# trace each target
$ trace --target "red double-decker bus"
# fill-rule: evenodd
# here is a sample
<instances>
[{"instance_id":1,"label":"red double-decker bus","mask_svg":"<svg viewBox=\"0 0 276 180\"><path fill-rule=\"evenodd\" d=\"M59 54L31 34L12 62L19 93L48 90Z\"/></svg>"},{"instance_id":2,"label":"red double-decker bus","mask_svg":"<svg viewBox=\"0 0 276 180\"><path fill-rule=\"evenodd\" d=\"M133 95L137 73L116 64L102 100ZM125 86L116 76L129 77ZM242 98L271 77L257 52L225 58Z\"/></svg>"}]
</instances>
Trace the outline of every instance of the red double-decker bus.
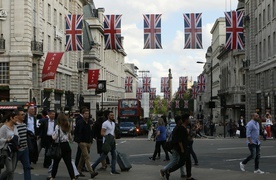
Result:
<instances>
[{"instance_id":1,"label":"red double-decker bus","mask_svg":"<svg viewBox=\"0 0 276 180\"><path fill-rule=\"evenodd\" d=\"M126 98L124 99L119 99L118 102L118 121L119 125L121 122L133 122L136 126L139 135L140 129L140 121L142 120L143 116L143 108L141 107L141 103L139 99L131 98Z\"/></svg>"}]
</instances>

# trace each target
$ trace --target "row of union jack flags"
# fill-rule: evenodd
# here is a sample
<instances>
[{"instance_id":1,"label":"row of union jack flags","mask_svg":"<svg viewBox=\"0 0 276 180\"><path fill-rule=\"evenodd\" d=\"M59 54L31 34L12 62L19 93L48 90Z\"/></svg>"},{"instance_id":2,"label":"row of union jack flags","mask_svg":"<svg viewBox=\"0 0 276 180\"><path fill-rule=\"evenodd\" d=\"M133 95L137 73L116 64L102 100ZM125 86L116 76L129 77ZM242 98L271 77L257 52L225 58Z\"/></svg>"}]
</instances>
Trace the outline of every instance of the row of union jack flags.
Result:
<instances>
[{"instance_id":1,"label":"row of union jack flags","mask_svg":"<svg viewBox=\"0 0 276 180\"><path fill-rule=\"evenodd\" d=\"M136 96L138 99L142 99L142 95L145 91L150 93L150 99L155 99L156 97L156 88L151 88L151 77L143 77L143 86L136 89ZM192 97L194 100L197 96L198 92L204 92L206 87L205 78L202 74L198 76L198 80L197 85L192 86ZM187 92L189 93L187 86L188 78L188 76L182 77L182 75L179 79L178 98L181 99L183 98L183 94ZM170 99L169 77L161 77L161 90L164 94L164 99ZM133 77L126 77L125 80L125 92L128 93L132 93L133 91Z\"/></svg>"},{"instance_id":2,"label":"row of union jack flags","mask_svg":"<svg viewBox=\"0 0 276 180\"><path fill-rule=\"evenodd\" d=\"M179 100L175 100L175 108L178 108L179 110L180 106L180 102ZM188 100L184 100L184 108L188 109L189 102ZM149 106L150 108L154 108L154 101L152 100L149 101ZM167 100L166 103L167 107L171 108L172 102L169 100ZM161 107L163 104L162 105L162 100L159 100L157 105L159 106L157 107Z\"/></svg>"},{"instance_id":3,"label":"row of union jack flags","mask_svg":"<svg viewBox=\"0 0 276 180\"><path fill-rule=\"evenodd\" d=\"M243 26L243 22L244 10L235 11L225 12L226 26L226 40L225 47L228 49L244 49ZM184 49L203 49L202 40L202 13L183 13L184 23L184 34L185 40L184 45ZM143 14L144 20L144 49L162 49L161 36L161 18L162 14ZM83 19L83 15L69 14L66 17L66 51L76 51L83 50L82 37ZM121 21L122 15L104 15L104 29L105 49L124 49L121 41Z\"/></svg>"}]
</instances>

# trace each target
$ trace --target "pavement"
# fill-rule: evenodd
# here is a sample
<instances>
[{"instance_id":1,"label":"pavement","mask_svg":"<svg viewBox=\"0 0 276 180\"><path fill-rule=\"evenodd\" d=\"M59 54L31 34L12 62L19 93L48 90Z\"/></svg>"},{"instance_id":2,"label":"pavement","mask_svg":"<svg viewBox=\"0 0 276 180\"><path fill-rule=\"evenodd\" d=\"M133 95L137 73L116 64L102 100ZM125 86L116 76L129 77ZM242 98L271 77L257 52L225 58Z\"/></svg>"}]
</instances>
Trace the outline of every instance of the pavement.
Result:
<instances>
[{"instance_id":1,"label":"pavement","mask_svg":"<svg viewBox=\"0 0 276 180\"><path fill-rule=\"evenodd\" d=\"M254 179L269 180L276 180L276 173L272 173L266 172L263 174L253 174L253 161L250 161L250 165L244 169L247 171L243 172L239 170L235 170L223 169L223 166L219 169L207 168L202 168L199 166L192 166L192 177L198 180L250 180ZM98 180L105 180L109 179L116 180L158 180L167 179L160 176L160 171L163 167L163 165L154 165L136 164L132 164L132 168L127 172L121 172L117 164L117 170L122 174L116 175L110 175L110 166L104 171L96 171L100 174L93 179ZM31 166L35 168L31 171L32 175L32 180L45 180L48 175L48 170L41 167L43 163L39 163ZM69 175L65 165L61 159L57 175L55 179L58 180L69 180ZM19 180L23 179L23 171L21 163L18 163L17 167L15 171L15 180ZM180 171L178 170L170 174L170 180L180 180ZM82 173L85 174L85 177L79 177L78 180L85 180L90 179L88 171ZM220 137L207 137L210 139L217 139ZM42 162L43 157L39 157L39 161ZM239 163L237 163L237 169L239 169ZM266 169L261 169L264 171Z\"/></svg>"},{"instance_id":2,"label":"pavement","mask_svg":"<svg viewBox=\"0 0 276 180\"><path fill-rule=\"evenodd\" d=\"M268 180L275 180L276 174L269 173L259 174L254 174L253 171L244 171L246 172L238 171L211 169L199 168L201 167L199 166L192 168L192 177L198 180L236 180L240 179L245 180L259 179ZM98 171L100 174L93 179L97 180L105 180L109 179L116 180L151 180L166 179L161 177L159 171L164 166L154 165L137 165L133 164L132 170L131 168L128 172L124 172L118 171L122 174L116 175L111 175L109 169L110 171L109 167L106 171ZM47 175L47 169L39 168L35 168L32 172L32 179L35 180L46 179ZM58 180L68 180L69 176L66 168L62 168L62 170L59 170L55 179ZM15 172L15 179L23 179L23 170L19 165ZM170 174L170 180L176 180L180 179L180 171L176 171ZM85 172L83 173L87 176L78 178L80 180L89 179L89 173ZM65 165L61 163L60 166L65 167Z\"/></svg>"}]
</instances>

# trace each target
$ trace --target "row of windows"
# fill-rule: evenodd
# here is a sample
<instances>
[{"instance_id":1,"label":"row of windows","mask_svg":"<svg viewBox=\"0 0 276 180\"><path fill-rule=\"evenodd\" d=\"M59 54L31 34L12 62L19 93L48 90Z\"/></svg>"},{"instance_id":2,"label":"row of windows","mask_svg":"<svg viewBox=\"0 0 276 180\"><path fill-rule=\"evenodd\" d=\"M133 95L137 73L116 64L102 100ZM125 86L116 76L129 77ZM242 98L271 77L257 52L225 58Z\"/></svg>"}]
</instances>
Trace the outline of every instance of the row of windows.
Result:
<instances>
[{"instance_id":1,"label":"row of windows","mask_svg":"<svg viewBox=\"0 0 276 180\"><path fill-rule=\"evenodd\" d=\"M267 39L263 39L263 41L256 45L257 59L258 63L262 63L260 62L267 60L269 58L274 57L272 56L276 55L276 48L275 50L276 44L276 32L273 32L272 37L271 39L271 35L268 35Z\"/></svg>"},{"instance_id":2,"label":"row of windows","mask_svg":"<svg viewBox=\"0 0 276 180\"><path fill-rule=\"evenodd\" d=\"M262 13L259 13L258 22L259 20L258 24L258 26L259 32L262 28L262 27L266 26L266 24L270 23L272 19L276 17L276 0L272 0L272 3L271 4L269 3L266 8L262 10Z\"/></svg>"}]
</instances>

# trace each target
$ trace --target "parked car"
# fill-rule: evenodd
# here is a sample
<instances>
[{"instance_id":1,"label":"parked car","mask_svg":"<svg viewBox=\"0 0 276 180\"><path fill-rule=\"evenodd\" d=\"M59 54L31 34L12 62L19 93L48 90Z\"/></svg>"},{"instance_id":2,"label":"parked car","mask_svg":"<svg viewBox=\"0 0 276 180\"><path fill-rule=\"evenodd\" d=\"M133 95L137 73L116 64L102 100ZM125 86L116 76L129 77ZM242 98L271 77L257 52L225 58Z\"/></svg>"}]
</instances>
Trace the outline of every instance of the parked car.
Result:
<instances>
[{"instance_id":1,"label":"parked car","mask_svg":"<svg viewBox=\"0 0 276 180\"><path fill-rule=\"evenodd\" d=\"M133 122L122 122L118 125L120 126L121 135L128 135L137 136L138 134L139 128L138 130Z\"/></svg>"}]
</instances>

